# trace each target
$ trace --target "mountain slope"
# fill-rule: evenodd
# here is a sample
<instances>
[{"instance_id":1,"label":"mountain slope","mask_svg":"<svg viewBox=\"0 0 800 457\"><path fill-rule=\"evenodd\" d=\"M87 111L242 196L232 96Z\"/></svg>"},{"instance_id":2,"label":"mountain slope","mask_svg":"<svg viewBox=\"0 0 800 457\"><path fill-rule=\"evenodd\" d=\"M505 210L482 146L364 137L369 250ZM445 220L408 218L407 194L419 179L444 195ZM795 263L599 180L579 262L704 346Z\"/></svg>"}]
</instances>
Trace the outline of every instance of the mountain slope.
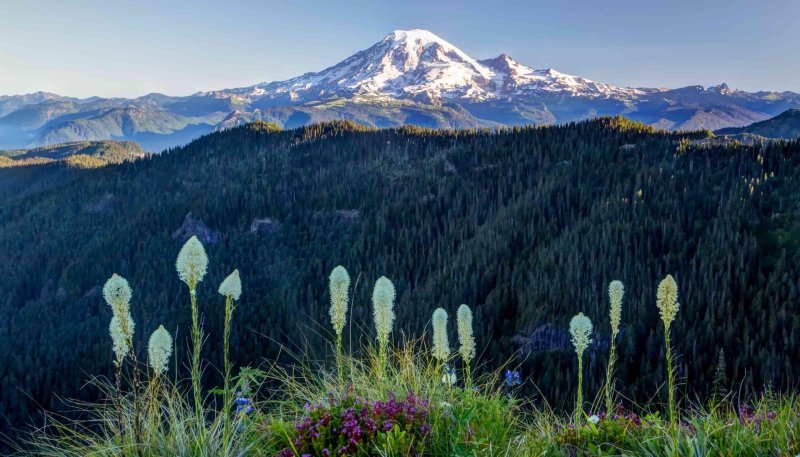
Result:
<instances>
[{"instance_id":1,"label":"mountain slope","mask_svg":"<svg viewBox=\"0 0 800 457\"><path fill-rule=\"evenodd\" d=\"M625 398L647 398L664 379L658 311L654 303L657 280L673 273L679 284L682 305L672 331L674 348L681 356L678 371L691 393L710 389L717 349L724 348L733 385L791 387L800 374L800 339L796 338L800 311L793 284L800 283L800 143L783 142L736 148L682 146L687 135L660 131L620 119L601 119L566 126L445 132L408 127L381 131L339 122L278 132L267 124L250 124L207 135L184 147L147 159L95 170L58 189L0 204L0 345L0 416L19 426L41 406L60 409L57 396L92 398L100 394L84 385L86 373L112 376L112 352L107 331L110 314L99 290L114 271L129 279L134 290L132 308L140 359L144 359L147 335L160 324L178 330L178 366L185 366L188 299L174 268L175 256L188 235L202 236L210 258L209 271L198 291L207 336L218 342L223 316L217 285L234 267L241 271L244 288L232 334L232 357L238 366L281 357L280 341L300 353L320 354L331 347L323 340L328 328L327 274L337 263L346 266L354 278L352 321L354 338L371 325L369 298L375 279L384 274L397 285L396 335L419 336L436 306L454 311L461 302L473 305L480 358L503 362L519 349L522 374L552 402L574 397L574 352L564 347L569 319L578 308L596 323L595 345L587 352L587 390L598 391L604 376L608 281L619 278L627 286L620 338L620 387ZM219 344L208 344L205 356L217 365ZM220 385L209 368L207 385Z\"/></svg>"},{"instance_id":2,"label":"mountain slope","mask_svg":"<svg viewBox=\"0 0 800 457\"><path fill-rule=\"evenodd\" d=\"M516 61L507 55L481 60L471 57L451 43L429 31L414 29L394 31L373 45L322 71L308 73L285 81L266 82L247 87L209 91L178 98L155 93L134 99L70 98L47 93L0 97L0 148L14 148L81 140L126 139L139 142L145 149L156 152L186 142L202 134L252 120L264 120L290 127L335 119L348 119L371 126L387 127L405 125L448 128L564 123L607 115L622 115L661 128L676 130L740 127L770 118L786 110L800 108L800 94L789 92L744 92L722 85L710 87L694 86L676 89L626 88L548 69L536 69Z\"/></svg>"},{"instance_id":3,"label":"mountain slope","mask_svg":"<svg viewBox=\"0 0 800 457\"><path fill-rule=\"evenodd\" d=\"M407 99L428 102L447 100L463 100L478 101L523 95L539 92L554 93L567 93L573 96L628 98L646 93L640 90L619 88L560 73L554 70L534 70L524 66L503 55L495 59L477 61L446 41L427 30L395 30L378 43L321 72L308 74L282 82L256 85L249 89L234 91L250 98L258 97L296 102L320 100L333 96L358 98Z\"/></svg>"},{"instance_id":4,"label":"mountain slope","mask_svg":"<svg viewBox=\"0 0 800 457\"><path fill-rule=\"evenodd\" d=\"M726 128L715 131L716 134L727 135L744 134L742 133L757 135L768 138L782 138L787 139L800 137L800 110L796 109L792 109L784 112L779 115L764 121L754 123L744 127L736 128Z\"/></svg>"},{"instance_id":5,"label":"mountain slope","mask_svg":"<svg viewBox=\"0 0 800 457\"><path fill-rule=\"evenodd\" d=\"M144 157L146 153L137 143L129 141L84 141L78 142L58 144L35 148L16 150L0 150L0 157L11 159L19 165L23 165L29 161L55 161L64 160L79 155L95 158L106 163L119 163Z\"/></svg>"},{"instance_id":6,"label":"mountain slope","mask_svg":"<svg viewBox=\"0 0 800 457\"><path fill-rule=\"evenodd\" d=\"M22 150L0 150L0 201L10 198L27 196L64 185L82 174L87 170L138 159L145 157L146 153L138 144L131 142L98 141L69 143Z\"/></svg>"}]
</instances>

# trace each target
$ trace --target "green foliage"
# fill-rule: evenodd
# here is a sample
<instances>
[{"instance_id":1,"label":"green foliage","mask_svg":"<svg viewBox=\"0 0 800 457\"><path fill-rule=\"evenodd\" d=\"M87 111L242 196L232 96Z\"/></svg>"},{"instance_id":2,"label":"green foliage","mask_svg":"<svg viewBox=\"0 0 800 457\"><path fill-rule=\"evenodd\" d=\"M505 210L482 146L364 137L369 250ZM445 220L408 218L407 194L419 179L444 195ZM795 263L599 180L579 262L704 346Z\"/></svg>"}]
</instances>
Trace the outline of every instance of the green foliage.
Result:
<instances>
[{"instance_id":1,"label":"green foliage","mask_svg":"<svg viewBox=\"0 0 800 457\"><path fill-rule=\"evenodd\" d=\"M25 149L0 151L0 201L8 198L35 194L50 189L59 187L82 175L84 171L145 157L145 153L138 144L128 141L82 141Z\"/></svg>"},{"instance_id":2,"label":"green foliage","mask_svg":"<svg viewBox=\"0 0 800 457\"><path fill-rule=\"evenodd\" d=\"M580 417L555 414L549 409L522 404L500 385L500 369L477 378L475 384L440 382L440 363L424 345L426 335L396 345L388 339L383 349L367 346L347 356L337 352L334 359L313 360L298 356L291 365L270 364L267 370L244 368L234 380L238 408L234 413L224 401L217 409L198 398L196 366L191 366L191 391L153 371L147 382L134 354L127 359L127 390L120 389L123 363L117 363L118 375L116 387L98 378L91 381L104 396L99 402L74 402L82 419L49 417L49 425L34 431L17 448L21 454L41 456L227 456L258 455L289 457L348 455L366 457L537 455L755 456L796 454L800 449L800 403L795 396L775 396L769 388L753 408L741 403L735 415L734 408L687 411L683 422L676 423L670 407L670 421L662 421L658 412L638 414L619 407L612 413ZM178 255L177 270L192 292L191 315L197 315L196 289L206 272L207 259L201 245L192 238ZM115 276L109 282L106 300L127 312L131 291L126 280ZM580 315L571 323L576 350L586 344L591 324ZM236 274L236 287L220 286L228 308L241 291ZM662 306L676 296L659 288L659 301ZM259 398L259 386L265 383L277 387ZM343 389L341 375L344 363L348 383ZM394 392L409 392L402 401ZM190 352L196 355L198 346L195 340ZM230 310L226 308L226 327L230 322ZM227 349L228 333L222 342Z\"/></svg>"},{"instance_id":3,"label":"green foliage","mask_svg":"<svg viewBox=\"0 0 800 457\"><path fill-rule=\"evenodd\" d=\"M657 320L652 279L676 272L683 295L681 315L672 328L679 396L706 398L713 380L717 348L725 348L729 381L749 392L772 380L777 391L790 389L800 376L799 240L800 188L800 142L781 142L731 149L717 145L675 154L681 134L612 127L609 119L553 127L455 131L414 129L372 130L339 122L262 134L245 125L216 133L158 156L86 172L68 184L0 204L0 314L0 403L2 433L31 421L41 426L40 407L66 414L59 397L95 401L103 397L98 388L82 388L86 373L113 376L107 333L109 313L96 291L112 270L132 279L135 291L133 319L149 329L163 322L179 344L185 342L191 328L184 288L170 280L175 268L164 252L176 252L186 237L174 234L189 211L219 235L219 243L206 245L214 264L198 293L207 297L234 265L240 269L250 291L237 309L231 329L231 363L237 367L265 360L294 362L280 346L321 357L334 352L325 333L328 311L326 275L339 261L353 272L353 305L347 319L357 327L370 328L369 289L381 274L398 284L396 332L419 333L436 307L468 302L472 307L481 363L471 365L478 379L519 350L522 376L530 380L519 394L562 410L574 397L578 368L563 329L578 307L595 322L606 322L607 304L599 291L613 278L628 284L622 326L617 340L619 397L646 402L667 376L660 355L664 337L652 326ZM599 332L584 357L584 390L594 396L605 380L608 333ZM206 336L224 334L223 304L202 303ZM222 345L204 345L202 356L216 366L223 366ZM356 329L343 333L343 352L359 348ZM204 376L205 386L222 386L223 378L211 369ZM250 228L265 217L274 221L264 230ZM187 366L186 351L178 351L177 366ZM667 403L666 388L654 401Z\"/></svg>"},{"instance_id":4,"label":"green foliage","mask_svg":"<svg viewBox=\"0 0 800 457\"><path fill-rule=\"evenodd\" d=\"M379 435L376 451L382 456L391 457L399 457L409 455L413 452L412 440L408 437L408 432L401 430L399 426L394 426L389 432Z\"/></svg>"},{"instance_id":5,"label":"green foliage","mask_svg":"<svg viewBox=\"0 0 800 457\"><path fill-rule=\"evenodd\" d=\"M728 384L727 369L725 358L724 349L719 349L718 358L715 370L711 393L711 399L713 403L717 403L727 396L729 383Z\"/></svg>"},{"instance_id":6,"label":"green foliage","mask_svg":"<svg viewBox=\"0 0 800 457\"><path fill-rule=\"evenodd\" d=\"M118 163L143 157L147 155L137 143L130 141L79 141L75 142L43 146L29 149L11 150L0 150L0 156L12 160L11 164L18 166L66 160L76 156L85 157L81 160L96 159L103 164Z\"/></svg>"}]
</instances>

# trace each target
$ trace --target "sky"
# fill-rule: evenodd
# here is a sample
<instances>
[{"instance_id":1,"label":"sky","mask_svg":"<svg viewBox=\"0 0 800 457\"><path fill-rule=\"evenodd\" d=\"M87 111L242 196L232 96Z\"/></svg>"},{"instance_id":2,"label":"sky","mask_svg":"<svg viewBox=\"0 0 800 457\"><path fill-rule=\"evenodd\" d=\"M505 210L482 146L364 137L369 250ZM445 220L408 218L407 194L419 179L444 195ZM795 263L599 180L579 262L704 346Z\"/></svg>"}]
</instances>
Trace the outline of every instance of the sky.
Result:
<instances>
[{"instance_id":1,"label":"sky","mask_svg":"<svg viewBox=\"0 0 800 457\"><path fill-rule=\"evenodd\" d=\"M721 83L743 90L800 90L800 34L797 30L800 7L798 0L592 0L549 1L393 0L317 0L224 1L0 0L0 96L45 91L71 96L135 97L154 92L179 95L280 80L325 68L379 41L394 29L427 28L478 60L506 53L521 63L536 68L549 68L620 86L653 87L711 86Z\"/></svg>"}]
</instances>

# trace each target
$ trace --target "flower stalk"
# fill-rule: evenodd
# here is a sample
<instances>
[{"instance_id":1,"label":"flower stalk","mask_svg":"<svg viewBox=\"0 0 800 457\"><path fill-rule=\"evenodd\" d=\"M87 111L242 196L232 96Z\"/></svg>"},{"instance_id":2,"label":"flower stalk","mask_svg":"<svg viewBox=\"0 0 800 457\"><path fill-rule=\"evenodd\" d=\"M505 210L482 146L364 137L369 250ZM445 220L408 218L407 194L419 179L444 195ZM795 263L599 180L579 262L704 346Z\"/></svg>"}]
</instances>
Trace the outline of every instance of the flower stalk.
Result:
<instances>
[{"instance_id":1,"label":"flower stalk","mask_svg":"<svg viewBox=\"0 0 800 457\"><path fill-rule=\"evenodd\" d=\"M460 345L459 350L461 356L464 363L465 373L465 382L467 389L471 390L472 382L470 364L475 355L476 351L472 324L473 316L471 309L466 304L462 304L457 311L457 321L458 337Z\"/></svg>"},{"instance_id":2,"label":"flower stalk","mask_svg":"<svg viewBox=\"0 0 800 457\"><path fill-rule=\"evenodd\" d=\"M670 327L676 316L680 306L678 302L678 292L677 283L671 275L667 275L659 284L657 290L657 299L656 301L664 327L666 358L667 368L669 412L670 422L674 428L677 423L677 410L674 393L675 385L675 378L673 358L671 347L671 336Z\"/></svg>"},{"instance_id":3,"label":"flower stalk","mask_svg":"<svg viewBox=\"0 0 800 457\"><path fill-rule=\"evenodd\" d=\"M437 362L438 366L436 371L445 374L443 369L449 358L450 354L450 350L447 332L447 326L448 316L446 311L442 308L437 308L433 313L432 317L433 337L433 342L432 356Z\"/></svg>"},{"instance_id":4,"label":"flower stalk","mask_svg":"<svg viewBox=\"0 0 800 457\"><path fill-rule=\"evenodd\" d=\"M343 373L342 348L342 335L346 319L346 315L349 303L349 297L350 277L346 269L341 265L334 268L331 273L329 279L329 287L331 304L329 312L332 326L336 335L336 359L337 371L340 387L343 387L344 378Z\"/></svg>"},{"instance_id":5,"label":"flower stalk","mask_svg":"<svg viewBox=\"0 0 800 457\"><path fill-rule=\"evenodd\" d=\"M382 276L376 282L374 287L372 300L373 304L373 313L375 325L378 348L378 376L382 378L386 368L389 338L394 323L395 315L393 310L396 293L393 283L387 278Z\"/></svg>"},{"instance_id":6,"label":"flower stalk","mask_svg":"<svg viewBox=\"0 0 800 457\"><path fill-rule=\"evenodd\" d=\"M572 338L572 342L576 352L578 360L578 381L577 394L574 419L577 421L582 413L583 401L583 394L582 390L583 378L583 354L592 341L590 338L593 327L590 319L582 314L581 312L570 320L570 333Z\"/></svg>"},{"instance_id":7,"label":"flower stalk","mask_svg":"<svg viewBox=\"0 0 800 457\"><path fill-rule=\"evenodd\" d=\"M204 423L203 404L201 386L201 378L200 359L203 336L198 309L196 289L206 274L208 259L203 246L196 236L192 236L181 249L176 260L176 269L181 280L189 287L192 321L192 360L190 369L193 389L193 395L197 418L200 423Z\"/></svg>"},{"instance_id":8,"label":"flower stalk","mask_svg":"<svg viewBox=\"0 0 800 457\"><path fill-rule=\"evenodd\" d=\"M615 400L615 367L617 358L616 353L616 338L619 332L619 326L621 321L622 301L624 294L624 286L621 281L615 280L610 283L608 290L610 306L610 319L611 329L610 352L606 374L605 393L605 410L607 415L612 412Z\"/></svg>"},{"instance_id":9,"label":"flower stalk","mask_svg":"<svg viewBox=\"0 0 800 457\"><path fill-rule=\"evenodd\" d=\"M238 269L235 269L230 275L223 280L219 287L218 292L225 297L223 348L224 363L223 370L224 374L223 397L224 418L223 427L223 442L228 443L230 436L230 407L232 403L230 382L231 376L230 349L229 351L230 339L230 330L233 312L235 307L233 302L239 300L242 288L241 281Z\"/></svg>"}]
</instances>

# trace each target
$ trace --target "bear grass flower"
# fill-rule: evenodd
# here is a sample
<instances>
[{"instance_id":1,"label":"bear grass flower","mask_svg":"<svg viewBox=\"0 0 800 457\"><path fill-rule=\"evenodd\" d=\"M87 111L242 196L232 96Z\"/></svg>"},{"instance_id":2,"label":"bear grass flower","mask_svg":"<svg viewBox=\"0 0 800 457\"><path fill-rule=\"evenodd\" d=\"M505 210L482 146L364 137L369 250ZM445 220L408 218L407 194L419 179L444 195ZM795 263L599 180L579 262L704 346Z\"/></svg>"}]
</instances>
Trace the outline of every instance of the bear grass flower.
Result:
<instances>
[{"instance_id":1,"label":"bear grass flower","mask_svg":"<svg viewBox=\"0 0 800 457\"><path fill-rule=\"evenodd\" d=\"M103 288L103 296L105 300L111 308L115 316L125 316L129 311L130 305L130 301L132 297L132 291L128 282L124 277L120 276L115 273L107 280Z\"/></svg>"},{"instance_id":2,"label":"bear grass flower","mask_svg":"<svg viewBox=\"0 0 800 457\"><path fill-rule=\"evenodd\" d=\"M176 262L176 269L179 275L179 278L193 290L197 283L201 282L206 273L208 264L208 258L202 243L198 240L196 236L192 236L183 246L179 252Z\"/></svg>"},{"instance_id":3,"label":"bear grass flower","mask_svg":"<svg viewBox=\"0 0 800 457\"><path fill-rule=\"evenodd\" d=\"M172 352L172 337L162 324L151 335L148 344L148 362L156 376L166 373L170 356Z\"/></svg>"},{"instance_id":4,"label":"bear grass flower","mask_svg":"<svg viewBox=\"0 0 800 457\"><path fill-rule=\"evenodd\" d=\"M389 336L392 330L395 315L393 310L396 293L394 285L388 278L381 276L376 282L374 287L372 299L373 305L373 313L379 352L378 355L378 375L382 377L385 370Z\"/></svg>"},{"instance_id":5,"label":"bear grass flower","mask_svg":"<svg viewBox=\"0 0 800 457\"><path fill-rule=\"evenodd\" d=\"M337 336L341 336L345 323L349 300L350 277L347 271L343 266L339 265L332 270L329 279L329 284L330 298L331 302L329 311L333 328Z\"/></svg>"},{"instance_id":6,"label":"bear grass flower","mask_svg":"<svg viewBox=\"0 0 800 457\"><path fill-rule=\"evenodd\" d=\"M132 297L132 291L127 280L117 274L113 274L106 282L103 288L103 295L105 300L112 309L112 317L109 327L109 333L112 339L113 346L113 350L116 356L116 363L121 364L122 360L130 353L132 345L133 336L135 325L130 313L130 301Z\"/></svg>"},{"instance_id":7,"label":"bear grass flower","mask_svg":"<svg viewBox=\"0 0 800 457\"><path fill-rule=\"evenodd\" d=\"M433 313L432 319L433 333L433 357L442 363L446 362L450 355L450 350L447 332L447 324L448 316L446 311L441 308L437 308Z\"/></svg>"},{"instance_id":8,"label":"bear grass flower","mask_svg":"<svg viewBox=\"0 0 800 457\"><path fill-rule=\"evenodd\" d=\"M672 275L668 274L659 284L657 288L656 299L656 303L660 313L661 318L664 324L666 356L668 387L668 393L670 420L671 426L676 426L677 422L677 411L674 398L674 393L675 377L672 357L670 333L670 326L676 316L680 306L678 302L678 291L677 284Z\"/></svg>"},{"instance_id":9,"label":"bear grass flower","mask_svg":"<svg viewBox=\"0 0 800 457\"><path fill-rule=\"evenodd\" d=\"M590 338L593 327L590 319L581 313L573 317L570 322L570 333L572 338L572 342L576 352L580 357L592 342Z\"/></svg>"},{"instance_id":10,"label":"bear grass flower","mask_svg":"<svg viewBox=\"0 0 800 457\"><path fill-rule=\"evenodd\" d=\"M475 344L472 325L473 317L472 311L466 304L462 304L457 311L457 323L458 337L460 345L459 350L465 366L465 376L467 386L471 385L471 374L470 363L475 355Z\"/></svg>"},{"instance_id":11,"label":"bear grass flower","mask_svg":"<svg viewBox=\"0 0 800 457\"><path fill-rule=\"evenodd\" d=\"M196 415L200 421L203 407L202 401L201 384L200 355L203 338L203 334L200 324L200 318L197 304L196 291L197 284L202 281L207 271L208 263L208 258L202 243L193 235L181 248L176 260L176 268L179 278L189 287L192 319L192 358L190 367Z\"/></svg>"},{"instance_id":12,"label":"bear grass flower","mask_svg":"<svg viewBox=\"0 0 800 457\"><path fill-rule=\"evenodd\" d=\"M337 372L340 384L342 384L344 375L343 372L342 355L342 334L345 324L349 301L350 275L343 266L339 265L334 268L329 277L330 308L329 311L332 326L336 334L336 356Z\"/></svg>"},{"instance_id":13,"label":"bear grass flower","mask_svg":"<svg viewBox=\"0 0 800 457\"><path fill-rule=\"evenodd\" d=\"M604 388L604 394L606 411L611 411L614 404L614 398L615 378L614 373L616 361L616 338L618 334L621 321L622 307L622 302L624 294L624 286L622 282L618 280L613 280L608 287L608 291L610 306L610 323L611 327L610 350L606 373L606 382Z\"/></svg>"},{"instance_id":14,"label":"bear grass flower","mask_svg":"<svg viewBox=\"0 0 800 457\"><path fill-rule=\"evenodd\" d=\"M571 318L570 325L570 333L572 337L572 341L578 358L578 382L575 415L576 421L582 409L582 391L583 369L582 358L584 352L592 342L590 338L593 327L590 319L581 313Z\"/></svg>"},{"instance_id":15,"label":"bear grass flower","mask_svg":"<svg viewBox=\"0 0 800 457\"><path fill-rule=\"evenodd\" d=\"M624 286L622 282L618 280L614 280L609 285L608 289L610 304L610 318L613 336L617 334L619 330L619 326L621 322L622 304L624 293Z\"/></svg>"},{"instance_id":16,"label":"bear grass flower","mask_svg":"<svg viewBox=\"0 0 800 457\"><path fill-rule=\"evenodd\" d=\"M121 318L114 314L110 322L109 329L109 333L112 339L113 348L116 358L115 364L119 367L124 359L129 353L131 349L132 336L135 326L130 314L127 314Z\"/></svg>"},{"instance_id":17,"label":"bear grass flower","mask_svg":"<svg viewBox=\"0 0 800 457\"><path fill-rule=\"evenodd\" d=\"M457 321L458 335L460 346L459 351L466 364L469 364L469 361L475 357L475 344L472 325L473 317L472 311L466 304L462 304L457 311Z\"/></svg>"},{"instance_id":18,"label":"bear grass flower","mask_svg":"<svg viewBox=\"0 0 800 457\"><path fill-rule=\"evenodd\" d=\"M677 284L672 275L667 275L659 284L657 290L657 305L662 320L667 328L674 321L680 306L678 302L678 291Z\"/></svg>"},{"instance_id":19,"label":"bear grass flower","mask_svg":"<svg viewBox=\"0 0 800 457\"><path fill-rule=\"evenodd\" d=\"M238 269L234 269L221 283L217 291L225 298L224 320L223 341L223 357L224 361L223 369L224 383L223 404L230 405L230 381L231 377L230 348L230 334L232 315L235 308L233 301L238 301L241 295L242 289L242 285ZM230 433L229 423L225 422L223 430L224 439L227 440Z\"/></svg>"},{"instance_id":20,"label":"bear grass flower","mask_svg":"<svg viewBox=\"0 0 800 457\"><path fill-rule=\"evenodd\" d=\"M236 269L223 280L218 289L220 294L233 300L238 301L241 295L242 287L240 276L238 269Z\"/></svg>"},{"instance_id":21,"label":"bear grass flower","mask_svg":"<svg viewBox=\"0 0 800 457\"><path fill-rule=\"evenodd\" d=\"M375 326L378 340L381 346L385 347L388 343L388 337L392 330L395 315L393 310L396 293L393 283L387 278L382 276L376 282L373 292L372 301Z\"/></svg>"}]
</instances>

